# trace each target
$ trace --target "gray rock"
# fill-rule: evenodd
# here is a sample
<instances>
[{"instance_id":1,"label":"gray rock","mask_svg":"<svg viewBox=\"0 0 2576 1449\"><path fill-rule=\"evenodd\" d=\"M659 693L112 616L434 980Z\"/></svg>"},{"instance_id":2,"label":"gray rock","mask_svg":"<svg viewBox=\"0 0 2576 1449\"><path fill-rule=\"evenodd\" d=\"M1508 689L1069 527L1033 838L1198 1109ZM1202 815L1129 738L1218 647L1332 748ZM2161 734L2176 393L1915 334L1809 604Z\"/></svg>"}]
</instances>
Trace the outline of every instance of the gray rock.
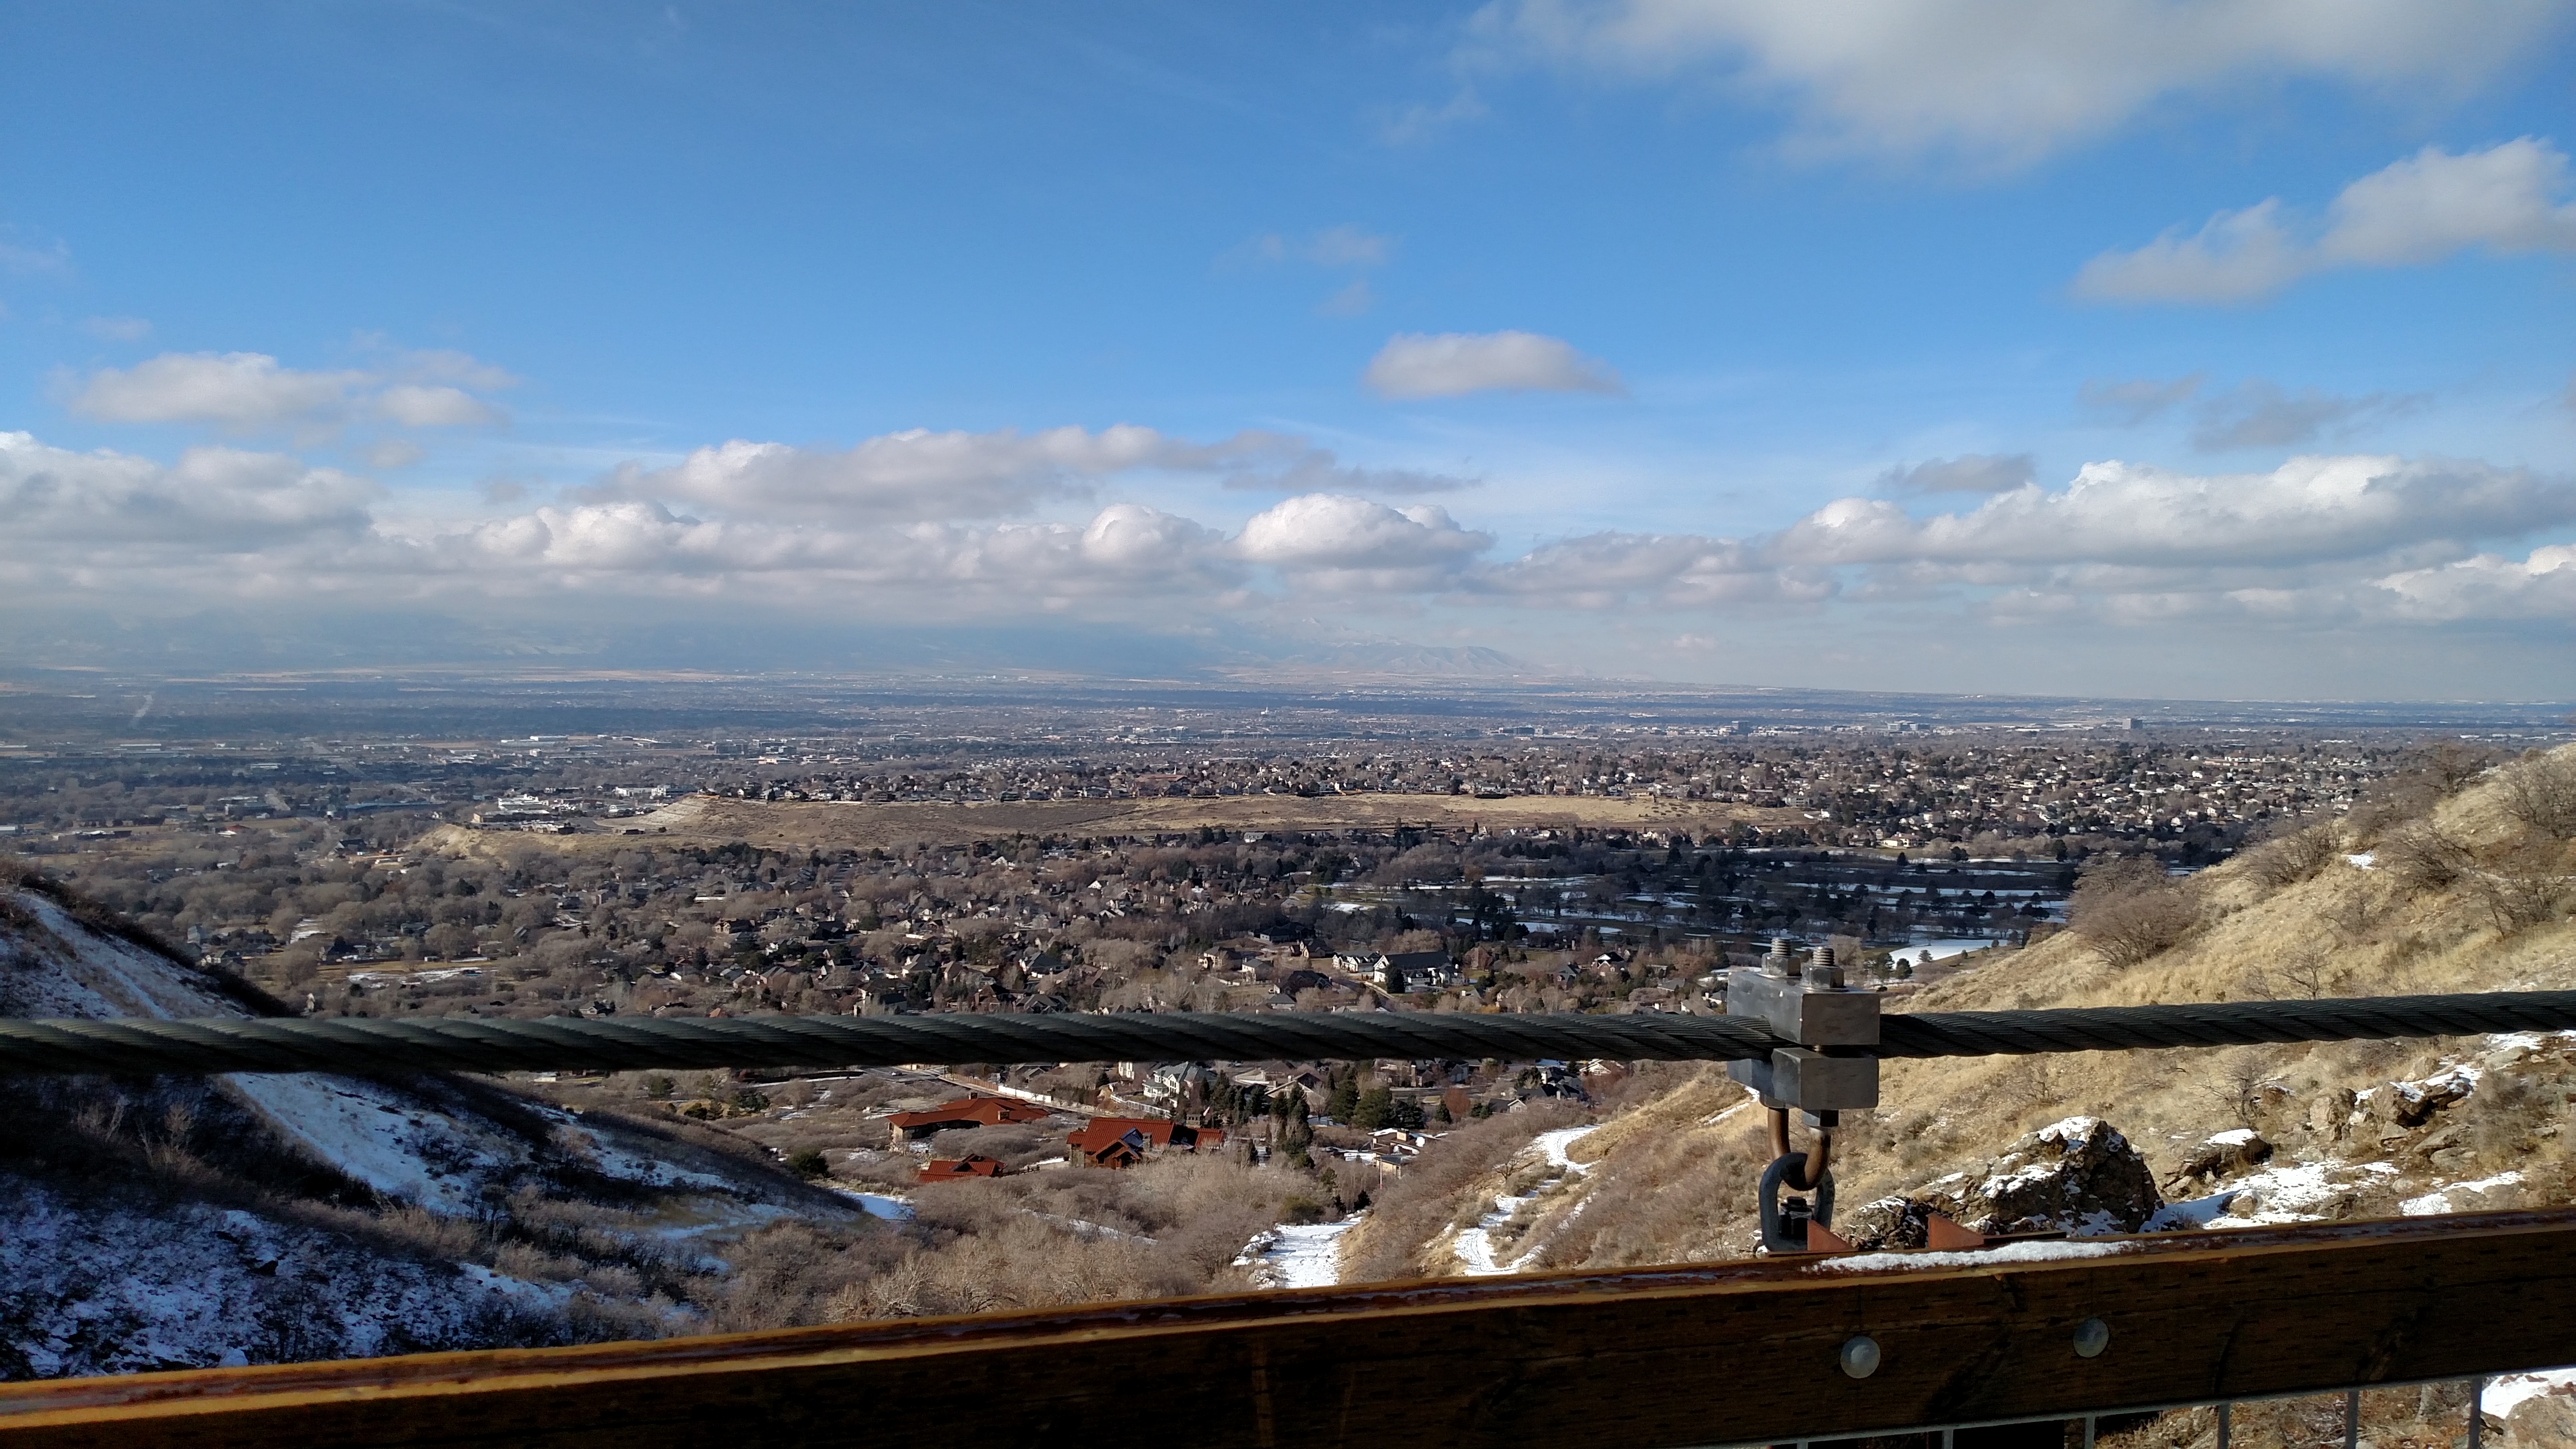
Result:
<instances>
[{"instance_id":1,"label":"gray rock","mask_svg":"<svg viewBox=\"0 0 2576 1449\"><path fill-rule=\"evenodd\" d=\"M2164 1204L2146 1160L2116 1129L2100 1118L2070 1117L2016 1141L1980 1174L1971 1174L1956 1188L1926 1197L1928 1205L1974 1231L1990 1234L2060 1231L2081 1235L2139 1231Z\"/></svg>"},{"instance_id":2,"label":"gray rock","mask_svg":"<svg viewBox=\"0 0 2576 1449\"><path fill-rule=\"evenodd\" d=\"M2312 1103L2308 1120L2309 1129L2317 1136L2327 1141L2341 1141L2347 1133L2351 1116L2356 1104L2356 1094L2348 1089L2338 1087L2326 1091Z\"/></svg>"},{"instance_id":3,"label":"gray rock","mask_svg":"<svg viewBox=\"0 0 2576 1449\"><path fill-rule=\"evenodd\" d=\"M2120 1132L2099 1118L2074 1116L2020 1139L1980 1171L1953 1175L1912 1194L1882 1198L1849 1211L1834 1226L1837 1233L1862 1251L1926 1247L1929 1216L1936 1212L1973 1231L1991 1235L2059 1231L2080 1235L2139 1231L2164 1205L2146 1161Z\"/></svg>"},{"instance_id":4,"label":"gray rock","mask_svg":"<svg viewBox=\"0 0 2576 1449\"><path fill-rule=\"evenodd\" d=\"M1921 1248L1928 1244L1928 1217L1935 1209L1923 1202L1900 1195L1881 1198L1849 1212L1832 1229L1856 1248L1863 1251Z\"/></svg>"},{"instance_id":5,"label":"gray rock","mask_svg":"<svg viewBox=\"0 0 2576 1449\"><path fill-rule=\"evenodd\" d=\"M2503 1449L2576 1449L2576 1399L2562 1394L2547 1394L2527 1400L2515 1407L2504 1423Z\"/></svg>"},{"instance_id":6,"label":"gray rock","mask_svg":"<svg viewBox=\"0 0 2576 1449\"><path fill-rule=\"evenodd\" d=\"M2201 1144L2185 1159L2177 1174L2177 1180L2209 1180L2221 1178L2261 1163L2272 1155L2273 1146L2250 1128L2215 1135Z\"/></svg>"}]
</instances>

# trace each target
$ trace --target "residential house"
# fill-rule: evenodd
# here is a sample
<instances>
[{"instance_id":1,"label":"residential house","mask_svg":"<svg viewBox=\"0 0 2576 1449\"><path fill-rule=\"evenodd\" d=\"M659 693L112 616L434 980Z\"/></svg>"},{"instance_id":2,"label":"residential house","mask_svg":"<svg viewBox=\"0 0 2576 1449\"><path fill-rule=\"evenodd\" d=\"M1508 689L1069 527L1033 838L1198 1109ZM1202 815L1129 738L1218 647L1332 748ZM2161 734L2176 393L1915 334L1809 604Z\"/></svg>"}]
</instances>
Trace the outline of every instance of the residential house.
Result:
<instances>
[{"instance_id":1,"label":"residential house","mask_svg":"<svg viewBox=\"0 0 2576 1449\"><path fill-rule=\"evenodd\" d=\"M1099 1117L1067 1137L1079 1160L1096 1166L1125 1167L1167 1148L1197 1151L1211 1150L1223 1144L1226 1134L1218 1128L1185 1126L1167 1119Z\"/></svg>"},{"instance_id":2,"label":"residential house","mask_svg":"<svg viewBox=\"0 0 2576 1449\"><path fill-rule=\"evenodd\" d=\"M1445 952L1436 951L1394 953L1372 952L1337 955L1335 965L1346 974L1371 981L1389 994L1402 994L1409 991L1452 984L1457 978L1456 969Z\"/></svg>"},{"instance_id":3,"label":"residential house","mask_svg":"<svg viewBox=\"0 0 2576 1449\"><path fill-rule=\"evenodd\" d=\"M1004 1173L1003 1165L996 1159L978 1154L970 1154L962 1158L933 1160L924 1163L919 1170L918 1181L927 1183L998 1177Z\"/></svg>"},{"instance_id":4,"label":"residential house","mask_svg":"<svg viewBox=\"0 0 2576 1449\"><path fill-rule=\"evenodd\" d=\"M1014 1099L974 1095L925 1110L889 1114L889 1148L901 1149L907 1141L925 1138L941 1131L1040 1121L1049 1115L1047 1108Z\"/></svg>"}]
</instances>

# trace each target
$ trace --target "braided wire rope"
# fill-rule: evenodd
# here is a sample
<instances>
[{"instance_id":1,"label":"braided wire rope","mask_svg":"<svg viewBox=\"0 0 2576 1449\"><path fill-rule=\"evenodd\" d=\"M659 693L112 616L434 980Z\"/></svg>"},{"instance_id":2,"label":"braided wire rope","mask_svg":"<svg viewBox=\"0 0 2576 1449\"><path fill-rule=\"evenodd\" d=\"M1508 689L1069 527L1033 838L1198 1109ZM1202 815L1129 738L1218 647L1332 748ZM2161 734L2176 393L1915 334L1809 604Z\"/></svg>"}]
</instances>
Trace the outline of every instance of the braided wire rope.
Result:
<instances>
[{"instance_id":1,"label":"braided wire rope","mask_svg":"<svg viewBox=\"0 0 2576 1449\"><path fill-rule=\"evenodd\" d=\"M1783 1043L1751 1021L1673 1014L1367 1013L1135 1013L1038 1015L774 1016L739 1018L268 1018L0 1020L0 1075L596 1070L1272 1060L1479 1059L1762 1060ZM1883 1018L1881 1045L1849 1052L1908 1058L2196 1047L2576 1030L2576 990L1991 1012L1892 1014Z\"/></svg>"}]
</instances>

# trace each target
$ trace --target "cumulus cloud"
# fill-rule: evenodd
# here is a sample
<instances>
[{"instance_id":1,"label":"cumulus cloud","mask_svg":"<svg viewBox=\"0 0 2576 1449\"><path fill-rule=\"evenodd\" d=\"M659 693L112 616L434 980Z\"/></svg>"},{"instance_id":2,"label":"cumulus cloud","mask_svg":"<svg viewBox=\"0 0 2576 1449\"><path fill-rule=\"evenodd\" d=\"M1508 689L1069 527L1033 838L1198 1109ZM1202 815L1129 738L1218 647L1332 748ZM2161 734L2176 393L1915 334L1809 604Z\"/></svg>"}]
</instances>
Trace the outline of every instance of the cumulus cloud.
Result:
<instances>
[{"instance_id":1,"label":"cumulus cloud","mask_svg":"<svg viewBox=\"0 0 2576 1449\"><path fill-rule=\"evenodd\" d=\"M2409 618L2435 622L2532 618L2576 622L2576 546L2561 544L2535 548L2521 561L2485 553L2439 567L2396 572L2374 581L2376 589L2386 592L2395 611Z\"/></svg>"},{"instance_id":2,"label":"cumulus cloud","mask_svg":"<svg viewBox=\"0 0 2576 1449\"><path fill-rule=\"evenodd\" d=\"M0 531L14 548L32 551L97 548L110 556L131 549L137 566L159 561L159 549L218 550L269 549L322 536L342 540L363 536L370 524L369 506L382 492L375 483L334 470L311 467L289 456L215 447L189 448L171 466L109 451L81 453L46 446L26 432L0 432Z\"/></svg>"},{"instance_id":3,"label":"cumulus cloud","mask_svg":"<svg viewBox=\"0 0 2576 1449\"><path fill-rule=\"evenodd\" d=\"M499 411L443 378L488 388L509 385L508 375L457 353L415 353L390 369L303 370L283 367L275 357L257 353L164 353L127 369L101 368L71 390L65 402L75 414L106 422L205 424L232 433L337 427L360 415L409 427L465 426L499 421Z\"/></svg>"},{"instance_id":4,"label":"cumulus cloud","mask_svg":"<svg viewBox=\"0 0 2576 1449\"><path fill-rule=\"evenodd\" d=\"M1973 511L1916 519L1888 501L1853 498L1830 503L1784 530L1770 545L1774 557L1810 564L2118 564L2201 567L2235 564L2285 564L2363 557L2436 540L2458 543L2512 536L2576 521L2576 486L2519 469L2379 456L2297 457L2269 473L2194 475L2116 461L2087 464L2063 490L2024 489L1997 495Z\"/></svg>"},{"instance_id":5,"label":"cumulus cloud","mask_svg":"<svg viewBox=\"0 0 2576 1449\"><path fill-rule=\"evenodd\" d=\"M1391 338L1369 364L1362 381L1374 391L1388 398L1448 397L1493 390L1623 393L1624 387L1617 374L1605 364L1582 355L1563 340L1518 330L1479 334L1399 334Z\"/></svg>"},{"instance_id":6,"label":"cumulus cloud","mask_svg":"<svg viewBox=\"0 0 2576 1449\"><path fill-rule=\"evenodd\" d=\"M2317 224L2295 216L2276 197L2236 211L2220 211L2193 233L2176 229L2133 251L2108 251L2085 263L2072 284L2078 297L2117 303L2236 303L2268 297L2301 277L2335 268L2423 265L2476 248L2499 254L2576 251L2576 203L2565 200L2571 189L2568 157L2548 140L2527 137L2456 155L2434 145L2346 186Z\"/></svg>"},{"instance_id":7,"label":"cumulus cloud","mask_svg":"<svg viewBox=\"0 0 2576 1449\"><path fill-rule=\"evenodd\" d=\"M897 520L999 517L1024 512L1044 501L1083 495L1107 475L1143 469L1210 471L1301 449L1279 436L1249 431L1217 444L1197 444L1144 427L1117 425L1095 431L1069 426L1032 432L906 431L870 438L845 451L811 450L773 442L734 441L695 450L676 465L653 470L629 464L613 474L604 493L695 504L736 513L799 516L856 515Z\"/></svg>"},{"instance_id":8,"label":"cumulus cloud","mask_svg":"<svg viewBox=\"0 0 2576 1449\"><path fill-rule=\"evenodd\" d=\"M1472 66L1534 60L1602 76L1657 83L1714 76L1748 95L1783 97L1801 119L1793 144L1807 150L1912 155L1946 151L1989 166L2021 165L2109 132L2163 100L2265 77L2313 77L2378 89L2401 86L2456 92L2506 64L2564 19L2550 0L2120 0L2072 6L2051 0L1911 0L1854 9L1792 0L1496 0L1477 15L1465 60Z\"/></svg>"},{"instance_id":9,"label":"cumulus cloud","mask_svg":"<svg viewBox=\"0 0 2576 1449\"><path fill-rule=\"evenodd\" d=\"M1917 493L1998 493L2027 486L2035 480L2035 458L2027 453L2012 455L1965 455L1950 459L1934 459L1918 465L1892 467L1879 477L1880 486L1893 491Z\"/></svg>"},{"instance_id":10,"label":"cumulus cloud","mask_svg":"<svg viewBox=\"0 0 2576 1449\"><path fill-rule=\"evenodd\" d=\"M1248 520L1234 544L1235 552L1246 560L1313 577L1333 586L1423 587L1452 572L1493 543L1491 535L1461 528L1441 506L1424 504L1397 509L1364 498L1332 494L1309 494L1287 499Z\"/></svg>"},{"instance_id":11,"label":"cumulus cloud","mask_svg":"<svg viewBox=\"0 0 2576 1449\"><path fill-rule=\"evenodd\" d=\"M2147 622L2186 618L2443 624L2576 619L2576 481L2472 462L2373 456L2300 457L2267 472L2196 474L2116 461L2090 464L2061 486L2042 486L2018 457L1922 464L1912 500L1984 493L1950 508L1882 497L1840 499L1772 531L1737 537L1607 531L1561 539L1497 560L1493 537L1427 502L1399 506L1340 490L1304 491L1258 511L1235 532L1128 500L1034 522L992 518L1064 471L1166 459L1221 472L1243 442L1198 446L1151 431L889 436L895 449L789 456L776 477L707 449L712 502L614 492L529 506L523 485L487 480L489 516L466 524L393 512L376 483L278 453L205 446L170 461L52 448L23 433L0 433L0 579L17 597L334 598L491 601L580 594L637 601L691 598L865 609L872 617L1011 619L1035 610L1090 609L1096 617L1161 617L1324 600L1378 608L1412 598L1452 607L1700 611L1726 616L1782 610L1968 607L1996 620ZM928 493L980 477L982 517L941 516ZM1337 469L1326 453L1281 455ZM901 445L944 436L928 454Z\"/></svg>"}]
</instances>

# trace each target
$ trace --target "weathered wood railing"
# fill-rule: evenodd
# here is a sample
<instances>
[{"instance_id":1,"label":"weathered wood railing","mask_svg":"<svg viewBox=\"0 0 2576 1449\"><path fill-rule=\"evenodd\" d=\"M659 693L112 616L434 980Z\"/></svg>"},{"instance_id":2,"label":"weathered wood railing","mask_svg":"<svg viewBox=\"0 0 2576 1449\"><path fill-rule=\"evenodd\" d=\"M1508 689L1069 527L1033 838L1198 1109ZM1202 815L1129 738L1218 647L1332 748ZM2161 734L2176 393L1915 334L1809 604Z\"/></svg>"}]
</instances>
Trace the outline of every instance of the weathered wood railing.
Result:
<instances>
[{"instance_id":1,"label":"weathered wood railing","mask_svg":"<svg viewBox=\"0 0 2576 1449\"><path fill-rule=\"evenodd\" d=\"M0 1386L0 1446L532 1445L589 1446L868 1444L1297 1446L1640 1446L1780 1442L2034 1416L2065 1416L2483 1375L2576 1363L2576 1212L2518 1212L2003 1246L1975 1253L1898 1253L1296 1291L546 1350L463 1353ZM1851 1377L1844 1350L1864 1336L1876 1347L1875 1372ZM2085 1357L2075 1343L2090 1319L2108 1330L2107 1346Z\"/></svg>"}]
</instances>

